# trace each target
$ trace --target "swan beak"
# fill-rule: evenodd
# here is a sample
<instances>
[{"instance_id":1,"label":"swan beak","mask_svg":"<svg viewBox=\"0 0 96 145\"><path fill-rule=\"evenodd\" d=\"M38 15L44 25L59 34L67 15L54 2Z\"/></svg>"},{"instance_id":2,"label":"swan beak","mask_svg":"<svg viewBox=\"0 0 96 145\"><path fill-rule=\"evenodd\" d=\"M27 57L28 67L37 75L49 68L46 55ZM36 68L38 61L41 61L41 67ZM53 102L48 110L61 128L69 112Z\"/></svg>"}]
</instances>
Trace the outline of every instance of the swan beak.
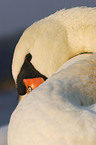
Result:
<instances>
[{"instance_id":1,"label":"swan beak","mask_svg":"<svg viewBox=\"0 0 96 145\"><path fill-rule=\"evenodd\" d=\"M33 90L38 87L38 86L44 82L44 79L40 77L38 78L33 78L27 79L23 79L23 81L26 87L26 93L27 94L19 96L19 102L25 97L23 96L27 96L25 95L28 94Z\"/></svg>"},{"instance_id":2,"label":"swan beak","mask_svg":"<svg viewBox=\"0 0 96 145\"><path fill-rule=\"evenodd\" d=\"M28 95L32 90L33 90L37 88L38 86L44 82L44 79L40 77L38 78L34 78L30 79L32 78L28 79L23 79L23 81L26 87L26 91Z\"/></svg>"}]
</instances>

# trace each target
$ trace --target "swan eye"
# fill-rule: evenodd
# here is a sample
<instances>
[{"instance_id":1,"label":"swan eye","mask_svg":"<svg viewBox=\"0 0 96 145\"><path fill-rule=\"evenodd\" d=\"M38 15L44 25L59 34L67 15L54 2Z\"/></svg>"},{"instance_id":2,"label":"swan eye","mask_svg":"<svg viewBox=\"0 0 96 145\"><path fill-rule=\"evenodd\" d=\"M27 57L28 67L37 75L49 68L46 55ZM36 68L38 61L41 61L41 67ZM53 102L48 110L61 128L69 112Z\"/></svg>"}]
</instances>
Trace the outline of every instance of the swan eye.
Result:
<instances>
[{"instance_id":1,"label":"swan eye","mask_svg":"<svg viewBox=\"0 0 96 145\"><path fill-rule=\"evenodd\" d=\"M28 89L29 94L32 90L32 87L28 86L27 91Z\"/></svg>"}]
</instances>

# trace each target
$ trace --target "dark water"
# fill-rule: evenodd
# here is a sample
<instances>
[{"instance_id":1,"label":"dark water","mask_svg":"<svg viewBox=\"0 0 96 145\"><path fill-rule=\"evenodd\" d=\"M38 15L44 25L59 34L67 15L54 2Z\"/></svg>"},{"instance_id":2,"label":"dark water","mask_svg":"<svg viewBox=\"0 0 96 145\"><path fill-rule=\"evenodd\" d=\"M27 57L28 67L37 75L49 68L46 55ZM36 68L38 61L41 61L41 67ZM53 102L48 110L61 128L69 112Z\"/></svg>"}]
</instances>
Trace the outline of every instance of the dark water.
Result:
<instances>
[{"instance_id":1,"label":"dark water","mask_svg":"<svg viewBox=\"0 0 96 145\"><path fill-rule=\"evenodd\" d=\"M0 93L0 126L5 125L9 123L10 117L17 104L17 93L15 89L12 89L14 90L10 90L5 92Z\"/></svg>"},{"instance_id":2,"label":"dark water","mask_svg":"<svg viewBox=\"0 0 96 145\"><path fill-rule=\"evenodd\" d=\"M17 32L13 33L15 34L10 34L8 37L8 35L1 38L0 39L0 81L4 80L3 79L5 80L7 78L12 77L11 74L11 66L13 54L16 44L18 41L23 31L22 29L21 31Z\"/></svg>"}]
</instances>

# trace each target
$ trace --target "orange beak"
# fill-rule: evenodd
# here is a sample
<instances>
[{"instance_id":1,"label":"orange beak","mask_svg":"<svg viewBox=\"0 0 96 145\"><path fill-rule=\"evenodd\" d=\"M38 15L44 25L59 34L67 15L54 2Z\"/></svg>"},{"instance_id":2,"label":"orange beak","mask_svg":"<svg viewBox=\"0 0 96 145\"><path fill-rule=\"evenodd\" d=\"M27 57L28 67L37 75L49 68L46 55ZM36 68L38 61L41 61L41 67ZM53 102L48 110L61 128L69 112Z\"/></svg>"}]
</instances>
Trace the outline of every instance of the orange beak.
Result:
<instances>
[{"instance_id":1,"label":"orange beak","mask_svg":"<svg viewBox=\"0 0 96 145\"><path fill-rule=\"evenodd\" d=\"M34 79L29 78L31 79L23 79L23 81L26 87L26 91L28 95L32 90L33 90L38 87L38 86L44 82L44 79L42 78L32 78Z\"/></svg>"}]
</instances>

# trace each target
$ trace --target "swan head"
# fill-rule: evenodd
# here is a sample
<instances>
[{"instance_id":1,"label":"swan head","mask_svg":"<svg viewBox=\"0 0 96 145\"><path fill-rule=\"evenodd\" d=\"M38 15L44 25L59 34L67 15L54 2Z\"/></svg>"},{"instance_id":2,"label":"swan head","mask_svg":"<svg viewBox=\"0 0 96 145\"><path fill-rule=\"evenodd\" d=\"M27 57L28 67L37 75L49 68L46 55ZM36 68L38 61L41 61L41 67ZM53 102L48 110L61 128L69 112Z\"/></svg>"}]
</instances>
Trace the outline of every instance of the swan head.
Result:
<instances>
[{"instance_id":1,"label":"swan head","mask_svg":"<svg viewBox=\"0 0 96 145\"><path fill-rule=\"evenodd\" d=\"M30 61L31 61L32 57L32 56L29 52L25 57L25 59L20 71L17 77L17 80L16 85L19 96L19 101L27 94L28 94L33 90L35 89L47 79L47 77L42 74L38 71L37 71Z\"/></svg>"},{"instance_id":2,"label":"swan head","mask_svg":"<svg viewBox=\"0 0 96 145\"><path fill-rule=\"evenodd\" d=\"M94 52L96 45L95 41L96 42L95 38L96 34L95 27L96 24L94 20L93 11L92 14L90 9L90 15L86 15L87 10L89 14L89 9L87 8L78 8L74 9L66 10L59 11L48 17L32 24L30 27L25 30L18 43L16 46L13 58L12 67L12 73L18 92L19 96L24 96L28 91L32 90L26 81L31 82L31 83L35 82L36 84L35 88L38 86L53 74L67 61L71 58L81 53L88 52ZM30 81L25 79L31 79ZM68 14L68 17L65 16ZM73 17L74 17L74 21L73 21ZM92 17L92 21L91 23L91 19ZM38 83L36 83L37 81L38 79ZM26 85L27 83L27 87L26 89ZM75 11L76 9L77 13ZM75 26L74 23L72 23L75 22ZM75 13L72 12L74 11ZM76 14L78 13L79 15ZM78 17L78 22L77 20Z\"/></svg>"}]
</instances>

